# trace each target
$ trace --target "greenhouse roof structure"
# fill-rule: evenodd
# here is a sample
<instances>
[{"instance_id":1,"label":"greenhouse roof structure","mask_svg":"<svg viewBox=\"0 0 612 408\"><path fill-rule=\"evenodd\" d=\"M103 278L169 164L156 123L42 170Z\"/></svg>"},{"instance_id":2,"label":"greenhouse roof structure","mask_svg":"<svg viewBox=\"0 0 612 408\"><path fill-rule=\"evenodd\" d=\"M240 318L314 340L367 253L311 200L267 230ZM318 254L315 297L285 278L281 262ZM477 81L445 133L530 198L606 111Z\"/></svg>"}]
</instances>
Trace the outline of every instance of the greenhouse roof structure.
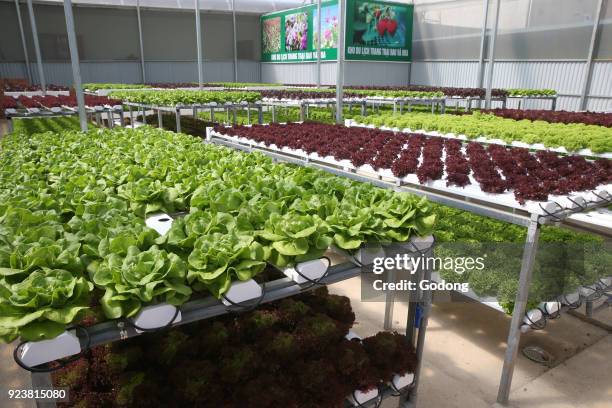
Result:
<instances>
[{"instance_id":1,"label":"greenhouse roof structure","mask_svg":"<svg viewBox=\"0 0 612 408\"><path fill-rule=\"evenodd\" d=\"M297 7L311 2L304 0L233 0L203 0L199 2L200 10L206 11L232 12L232 3L234 3L237 12L260 14ZM195 0L92 0L79 0L71 2L76 6L88 6L119 7L119 8L140 6L142 8L186 10L193 10L195 6ZM33 3L46 4L62 4L63 0L38 0Z\"/></svg>"}]
</instances>

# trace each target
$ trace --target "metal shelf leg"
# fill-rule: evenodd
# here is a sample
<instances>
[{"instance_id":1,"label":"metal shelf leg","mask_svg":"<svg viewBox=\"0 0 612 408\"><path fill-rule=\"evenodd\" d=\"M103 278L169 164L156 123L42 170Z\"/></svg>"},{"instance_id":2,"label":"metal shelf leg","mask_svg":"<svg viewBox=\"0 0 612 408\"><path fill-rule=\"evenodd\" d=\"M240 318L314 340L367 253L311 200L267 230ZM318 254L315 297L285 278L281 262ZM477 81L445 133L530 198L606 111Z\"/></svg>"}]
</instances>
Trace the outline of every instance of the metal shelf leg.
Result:
<instances>
[{"instance_id":1,"label":"metal shelf leg","mask_svg":"<svg viewBox=\"0 0 612 408\"><path fill-rule=\"evenodd\" d=\"M497 398L498 403L504 405L508 404L514 368L516 361L521 333L520 329L526 310L529 293L529 289L532 278L534 264L537 251L540 229L540 225L538 221L539 215L532 215L530 223L528 227L527 236L524 248L521 268L519 280L519 287L513 310L503 368Z\"/></svg>"},{"instance_id":2,"label":"metal shelf leg","mask_svg":"<svg viewBox=\"0 0 612 408\"><path fill-rule=\"evenodd\" d=\"M54 389L50 373L31 373L32 389ZM35 404L36 408L55 408L56 406L55 401L37 400Z\"/></svg>"},{"instance_id":3,"label":"metal shelf leg","mask_svg":"<svg viewBox=\"0 0 612 408\"><path fill-rule=\"evenodd\" d=\"M413 384L410 392L403 394L399 399L399 408L416 408L419 382L422 368L423 355L427 325L433 297L432 291L428 290L426 291L419 291L417 297L416 301L409 304L409 312L407 321L406 334L409 340L414 346L416 351L417 365L415 369ZM419 271L416 281L417 283L422 280L431 280L432 270L428 269ZM432 256L432 250L431 248L427 256ZM415 341L415 331L417 332Z\"/></svg>"},{"instance_id":4,"label":"metal shelf leg","mask_svg":"<svg viewBox=\"0 0 612 408\"><path fill-rule=\"evenodd\" d=\"M385 305L384 324L383 326L384 330L389 331L393 328L393 316L395 299L395 295L394 291L389 290L386 294L385 299ZM396 273L395 269L389 269L388 272L388 282L396 282Z\"/></svg>"}]
</instances>

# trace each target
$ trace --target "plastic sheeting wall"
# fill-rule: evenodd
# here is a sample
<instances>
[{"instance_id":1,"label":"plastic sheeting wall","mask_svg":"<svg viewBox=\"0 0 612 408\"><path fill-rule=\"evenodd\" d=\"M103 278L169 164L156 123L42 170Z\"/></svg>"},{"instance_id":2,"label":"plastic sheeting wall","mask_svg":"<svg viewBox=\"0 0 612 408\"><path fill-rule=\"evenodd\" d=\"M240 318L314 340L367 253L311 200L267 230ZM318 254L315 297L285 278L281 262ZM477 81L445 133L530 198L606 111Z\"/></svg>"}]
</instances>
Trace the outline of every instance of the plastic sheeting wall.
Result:
<instances>
[{"instance_id":1,"label":"plastic sheeting wall","mask_svg":"<svg viewBox=\"0 0 612 408\"><path fill-rule=\"evenodd\" d=\"M74 6L75 26L81 61L82 80L86 82L142 82L141 74L136 9ZM197 81L197 73L195 35L195 15L193 11L151 10L142 9L146 82L180 82ZM34 3L34 8L38 29L44 69L47 83L67 85L72 84L72 78L63 9L62 5L43 5ZM204 59L204 81L233 81L233 35L231 14L201 12ZM27 77L17 22L14 2L0 1L0 77ZM260 66L259 17L254 15L238 15L237 20L238 81L260 82ZM22 2L21 11L34 81L38 82L33 44L27 8Z\"/></svg>"},{"instance_id":2,"label":"plastic sheeting wall","mask_svg":"<svg viewBox=\"0 0 612 408\"><path fill-rule=\"evenodd\" d=\"M493 88L547 88L556 89L560 96L556 109L575 110L579 108L579 95L581 91L586 67L586 63L582 61L505 61L495 61L493 77ZM413 63L411 80L413 84L466 87L474 87L477 82L478 61L420 61ZM599 111L612 111L612 61L596 61L593 65L593 70L591 86L589 93L587 109ZM530 108L550 108L550 102L539 102L531 101L526 106ZM516 107L516 101L509 107Z\"/></svg>"},{"instance_id":3,"label":"plastic sheeting wall","mask_svg":"<svg viewBox=\"0 0 612 408\"><path fill-rule=\"evenodd\" d=\"M410 63L395 63L348 61L344 63L345 71L345 85L394 85L399 86L408 84ZM271 83L300 84L316 84L316 63L261 63L261 74L262 82ZM321 62L321 83L329 85L336 83L336 62Z\"/></svg>"},{"instance_id":4,"label":"plastic sheeting wall","mask_svg":"<svg viewBox=\"0 0 612 408\"><path fill-rule=\"evenodd\" d=\"M83 82L137 83L141 81L141 71L139 62L101 61L81 61L81 73ZM160 83L183 82L197 82L197 65L195 61L145 61L147 81ZM47 83L62 85L72 85L72 74L70 62L44 62L43 67ZM204 61L204 82L227 81L233 81L233 62ZM238 60L238 80L246 82L260 82L259 72L260 68L259 62ZM0 77L17 78L26 78L25 64L20 62L0 62ZM37 83L38 79L37 71L33 65L34 82Z\"/></svg>"}]
</instances>

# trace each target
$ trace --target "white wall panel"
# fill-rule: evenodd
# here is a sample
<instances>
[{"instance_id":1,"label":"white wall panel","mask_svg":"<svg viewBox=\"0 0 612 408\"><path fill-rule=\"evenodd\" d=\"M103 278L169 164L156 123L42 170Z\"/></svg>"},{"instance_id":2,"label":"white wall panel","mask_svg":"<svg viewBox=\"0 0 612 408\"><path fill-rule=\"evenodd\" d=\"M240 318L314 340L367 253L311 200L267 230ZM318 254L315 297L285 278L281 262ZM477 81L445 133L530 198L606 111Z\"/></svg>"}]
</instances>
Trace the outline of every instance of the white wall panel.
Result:
<instances>
[{"instance_id":1,"label":"white wall panel","mask_svg":"<svg viewBox=\"0 0 612 408\"><path fill-rule=\"evenodd\" d=\"M141 81L140 61L113 61L103 62L99 61L91 62L83 61L80 65L83 82L137 83ZM195 61L149 61L145 63L147 82L169 83L174 82L197 82L197 65ZM70 62L44 62L43 67L47 84L72 85L72 74ZM233 81L233 61L204 61L204 78L205 82L226 81ZM249 82L260 82L260 63L255 61L238 60L238 81ZM15 78L26 78L25 63L0 62L0 77ZM38 74L34 68L34 83L38 83Z\"/></svg>"},{"instance_id":2,"label":"white wall panel","mask_svg":"<svg viewBox=\"0 0 612 408\"><path fill-rule=\"evenodd\" d=\"M412 65L411 83L419 85L451 86L454 87L473 87L477 85L477 77L478 63L474 61L434 61L436 62L414 61Z\"/></svg>"},{"instance_id":3,"label":"white wall panel","mask_svg":"<svg viewBox=\"0 0 612 408\"><path fill-rule=\"evenodd\" d=\"M590 93L591 95L600 96L612 96L612 61L596 61L593 65L592 77ZM610 7L612 10L612 5Z\"/></svg>"},{"instance_id":4,"label":"white wall panel","mask_svg":"<svg viewBox=\"0 0 612 408\"><path fill-rule=\"evenodd\" d=\"M345 63L345 85L408 85L409 64L403 63L391 63L354 61ZM316 63L262 63L262 82L273 83L302 84L316 84ZM336 81L336 62L323 62L321 66L321 84L334 85Z\"/></svg>"},{"instance_id":5,"label":"white wall panel","mask_svg":"<svg viewBox=\"0 0 612 408\"><path fill-rule=\"evenodd\" d=\"M493 88L548 88L557 90L560 96L557 105L557 109L574 110L579 109L579 96L582 89L586 66L584 61L503 61L495 61L493 83ZM478 61L461 61L419 61L413 63L412 84L462 87L473 86L477 83ZM588 110L607 111L612 110L612 61L596 61L593 66L593 71L588 106ZM525 106L532 109L550 107L550 103L543 101L531 101ZM511 101L508 107L518 107L518 101ZM485 62L485 74L487 64Z\"/></svg>"},{"instance_id":6,"label":"white wall panel","mask_svg":"<svg viewBox=\"0 0 612 408\"><path fill-rule=\"evenodd\" d=\"M25 63L17 62L0 62L0 78L27 78L26 67Z\"/></svg>"}]
</instances>

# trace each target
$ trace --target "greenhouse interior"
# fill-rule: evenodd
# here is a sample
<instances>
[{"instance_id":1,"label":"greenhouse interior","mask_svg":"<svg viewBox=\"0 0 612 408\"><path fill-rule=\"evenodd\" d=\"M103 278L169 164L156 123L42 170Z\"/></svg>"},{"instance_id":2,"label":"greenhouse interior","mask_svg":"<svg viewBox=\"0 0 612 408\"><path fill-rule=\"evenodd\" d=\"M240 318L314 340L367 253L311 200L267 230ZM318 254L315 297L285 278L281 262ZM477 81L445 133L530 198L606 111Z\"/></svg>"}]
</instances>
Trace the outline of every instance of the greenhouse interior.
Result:
<instances>
[{"instance_id":1,"label":"greenhouse interior","mask_svg":"<svg viewBox=\"0 0 612 408\"><path fill-rule=\"evenodd\" d=\"M281 408L612 408L612 3L605 0L0 0L0 408L124 408L128 407Z\"/></svg>"}]
</instances>

